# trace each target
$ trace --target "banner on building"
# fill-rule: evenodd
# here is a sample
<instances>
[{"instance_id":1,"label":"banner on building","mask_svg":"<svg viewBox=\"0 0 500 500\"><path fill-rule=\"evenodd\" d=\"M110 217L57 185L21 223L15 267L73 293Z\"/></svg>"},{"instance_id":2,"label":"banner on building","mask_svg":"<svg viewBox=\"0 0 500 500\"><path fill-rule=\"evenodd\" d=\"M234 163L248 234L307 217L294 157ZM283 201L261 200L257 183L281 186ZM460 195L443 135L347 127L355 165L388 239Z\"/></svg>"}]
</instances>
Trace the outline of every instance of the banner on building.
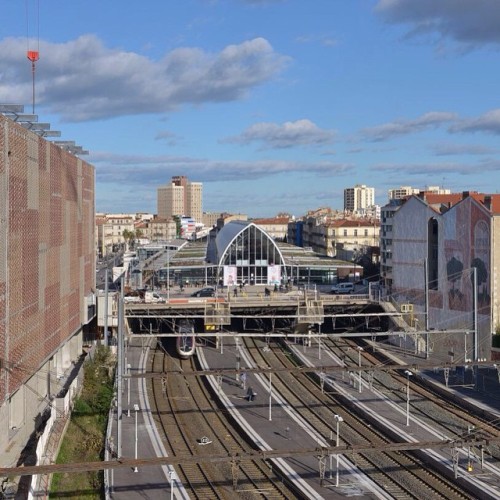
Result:
<instances>
[{"instance_id":1,"label":"banner on building","mask_svg":"<svg viewBox=\"0 0 500 500\"><path fill-rule=\"evenodd\" d=\"M268 267L268 271L267 275L268 279L267 282L270 286L275 284L279 285L281 282L281 266L279 265L269 265Z\"/></svg>"},{"instance_id":2,"label":"banner on building","mask_svg":"<svg viewBox=\"0 0 500 500\"><path fill-rule=\"evenodd\" d=\"M232 286L237 284L237 267L235 266L224 266L224 286Z\"/></svg>"}]
</instances>

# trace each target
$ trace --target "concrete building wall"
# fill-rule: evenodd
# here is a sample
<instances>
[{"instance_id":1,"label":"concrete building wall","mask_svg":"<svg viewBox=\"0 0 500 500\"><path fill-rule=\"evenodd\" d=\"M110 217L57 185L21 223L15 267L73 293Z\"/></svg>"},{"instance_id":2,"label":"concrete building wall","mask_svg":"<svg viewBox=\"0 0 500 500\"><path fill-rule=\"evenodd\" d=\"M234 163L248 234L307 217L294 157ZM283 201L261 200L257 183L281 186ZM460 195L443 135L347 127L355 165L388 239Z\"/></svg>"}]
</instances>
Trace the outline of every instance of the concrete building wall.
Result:
<instances>
[{"instance_id":1,"label":"concrete building wall","mask_svg":"<svg viewBox=\"0 0 500 500\"><path fill-rule=\"evenodd\" d=\"M499 281L500 273L500 216L497 215L492 218L491 227L491 268L492 272L491 289L492 323L492 332L500 332L500 279Z\"/></svg>"},{"instance_id":2,"label":"concrete building wall","mask_svg":"<svg viewBox=\"0 0 500 500\"><path fill-rule=\"evenodd\" d=\"M2 239L0 251L0 454L14 442L18 445L29 436L41 403L47 404L45 399L50 389L46 365L66 343L73 345L72 337L80 334L82 326L87 320L86 298L95 289L94 186L94 167L0 115L0 235ZM64 356L64 363L76 358L81 350L81 339L68 356Z\"/></svg>"},{"instance_id":3,"label":"concrete building wall","mask_svg":"<svg viewBox=\"0 0 500 500\"><path fill-rule=\"evenodd\" d=\"M352 188L348 188L344 189L344 210L346 211L355 212L369 207L374 205L374 188L363 185L357 185Z\"/></svg>"},{"instance_id":4,"label":"concrete building wall","mask_svg":"<svg viewBox=\"0 0 500 500\"><path fill-rule=\"evenodd\" d=\"M198 182L191 182L187 184L186 194L187 204L187 208L186 215L187 215L196 220L196 222L202 222L203 216L202 196L203 190L203 184Z\"/></svg>"},{"instance_id":5,"label":"concrete building wall","mask_svg":"<svg viewBox=\"0 0 500 500\"><path fill-rule=\"evenodd\" d=\"M157 207L158 217L163 218L169 218L175 215L184 215L185 211L184 192L184 187L171 184L158 188L157 193Z\"/></svg>"},{"instance_id":6,"label":"concrete building wall","mask_svg":"<svg viewBox=\"0 0 500 500\"><path fill-rule=\"evenodd\" d=\"M494 279L490 270L491 215L483 205L469 196L442 214L432 209L425 203L413 197L395 213L393 219L392 273L393 278L392 297L397 303L412 303L420 326L425 326L425 284L424 261L431 267L435 261L436 269L434 283L429 283L429 294L428 325L434 331L431 335L431 345L434 352L447 356L453 353L464 355L465 332L474 330L474 310L473 267L478 268L478 280L477 327L478 335L477 358L490 358L491 352L491 285ZM430 223L434 224L436 235L436 248L434 252L430 249L431 232ZM446 330L460 330L452 335ZM472 348L469 357L473 357Z\"/></svg>"}]
</instances>

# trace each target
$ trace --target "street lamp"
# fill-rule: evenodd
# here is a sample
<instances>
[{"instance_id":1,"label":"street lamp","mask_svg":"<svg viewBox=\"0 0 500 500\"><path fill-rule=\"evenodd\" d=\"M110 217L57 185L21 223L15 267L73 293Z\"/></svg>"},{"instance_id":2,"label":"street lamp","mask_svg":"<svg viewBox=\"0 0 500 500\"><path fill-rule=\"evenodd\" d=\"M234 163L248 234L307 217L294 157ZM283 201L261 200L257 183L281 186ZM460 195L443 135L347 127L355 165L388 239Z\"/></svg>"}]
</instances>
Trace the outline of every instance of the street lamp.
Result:
<instances>
[{"instance_id":1,"label":"street lamp","mask_svg":"<svg viewBox=\"0 0 500 500\"><path fill-rule=\"evenodd\" d=\"M170 258L170 250L168 244L167 247L167 302L169 302L170 296L170 266L169 262Z\"/></svg>"},{"instance_id":2,"label":"street lamp","mask_svg":"<svg viewBox=\"0 0 500 500\"><path fill-rule=\"evenodd\" d=\"M407 377L407 391L406 412L406 426L410 425L409 421L410 413L410 400L409 385L409 381L410 377L414 374L410 371L405 369L405 373Z\"/></svg>"},{"instance_id":3,"label":"street lamp","mask_svg":"<svg viewBox=\"0 0 500 500\"><path fill-rule=\"evenodd\" d=\"M140 409L138 404L134 404L135 418L135 460L137 460L138 448L138 441L137 422L137 414ZM134 472L138 472L138 469L136 465L134 468Z\"/></svg>"},{"instance_id":4,"label":"street lamp","mask_svg":"<svg viewBox=\"0 0 500 500\"><path fill-rule=\"evenodd\" d=\"M342 422L345 420L339 415L335 414L334 417L336 421L336 447L340 447L340 435L339 437L340 422ZM336 457L336 485L338 488L339 484L339 455L337 452Z\"/></svg>"},{"instance_id":5,"label":"street lamp","mask_svg":"<svg viewBox=\"0 0 500 500\"><path fill-rule=\"evenodd\" d=\"M363 347L359 346L357 347L358 351L358 365L360 369L361 367L361 352L364 350ZM359 393L363 392L362 391L362 377L361 368L359 371Z\"/></svg>"},{"instance_id":6,"label":"street lamp","mask_svg":"<svg viewBox=\"0 0 500 500\"><path fill-rule=\"evenodd\" d=\"M128 409L127 416L130 417L130 377L131 365L129 362L127 365L127 376L128 374L127 383L127 387L128 391L127 398L127 405Z\"/></svg>"},{"instance_id":7,"label":"street lamp","mask_svg":"<svg viewBox=\"0 0 500 500\"><path fill-rule=\"evenodd\" d=\"M175 499L174 498L173 490L174 482L174 478L175 472L172 470L169 471L170 480L170 484L171 494L170 496L171 500Z\"/></svg>"},{"instance_id":8,"label":"street lamp","mask_svg":"<svg viewBox=\"0 0 500 500\"><path fill-rule=\"evenodd\" d=\"M466 331L464 337L464 363L467 363L468 361L468 355L467 344L467 340L469 333L470 332Z\"/></svg>"}]
</instances>

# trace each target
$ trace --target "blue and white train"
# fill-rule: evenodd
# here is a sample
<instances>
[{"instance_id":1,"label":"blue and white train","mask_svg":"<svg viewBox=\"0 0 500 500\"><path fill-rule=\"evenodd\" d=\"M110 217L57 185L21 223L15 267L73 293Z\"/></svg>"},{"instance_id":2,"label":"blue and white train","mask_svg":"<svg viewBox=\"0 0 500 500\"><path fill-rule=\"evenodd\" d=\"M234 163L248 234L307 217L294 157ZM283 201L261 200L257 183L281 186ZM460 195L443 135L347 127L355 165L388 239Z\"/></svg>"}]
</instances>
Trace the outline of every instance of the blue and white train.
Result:
<instances>
[{"instance_id":1,"label":"blue and white train","mask_svg":"<svg viewBox=\"0 0 500 500\"><path fill-rule=\"evenodd\" d=\"M196 346L196 341L194 333L194 326L190 323L181 323L178 328L178 332L179 334L176 338L176 349L177 353L181 359L187 359L195 354Z\"/></svg>"}]
</instances>

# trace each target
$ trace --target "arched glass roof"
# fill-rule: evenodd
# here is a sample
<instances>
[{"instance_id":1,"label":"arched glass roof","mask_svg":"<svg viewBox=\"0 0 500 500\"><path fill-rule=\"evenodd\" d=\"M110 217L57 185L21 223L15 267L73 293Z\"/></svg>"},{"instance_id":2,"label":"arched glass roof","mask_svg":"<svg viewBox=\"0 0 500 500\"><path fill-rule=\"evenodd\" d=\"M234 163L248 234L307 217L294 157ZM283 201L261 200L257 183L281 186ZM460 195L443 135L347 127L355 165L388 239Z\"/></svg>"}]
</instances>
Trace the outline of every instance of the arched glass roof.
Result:
<instances>
[{"instance_id":1,"label":"arched glass roof","mask_svg":"<svg viewBox=\"0 0 500 500\"><path fill-rule=\"evenodd\" d=\"M245 221L232 221L224 226L216 237L217 259L219 270L219 275L223 275L225 284L247 282L251 284L260 284L279 283L286 274L285 262L282 254L274 239L261 228L251 222Z\"/></svg>"},{"instance_id":2,"label":"arched glass roof","mask_svg":"<svg viewBox=\"0 0 500 500\"><path fill-rule=\"evenodd\" d=\"M236 236L239 233L252 223L248 221L231 221L223 226L223 227L218 233L216 239L217 259L220 264L220 258L224 253L226 249Z\"/></svg>"}]
</instances>

